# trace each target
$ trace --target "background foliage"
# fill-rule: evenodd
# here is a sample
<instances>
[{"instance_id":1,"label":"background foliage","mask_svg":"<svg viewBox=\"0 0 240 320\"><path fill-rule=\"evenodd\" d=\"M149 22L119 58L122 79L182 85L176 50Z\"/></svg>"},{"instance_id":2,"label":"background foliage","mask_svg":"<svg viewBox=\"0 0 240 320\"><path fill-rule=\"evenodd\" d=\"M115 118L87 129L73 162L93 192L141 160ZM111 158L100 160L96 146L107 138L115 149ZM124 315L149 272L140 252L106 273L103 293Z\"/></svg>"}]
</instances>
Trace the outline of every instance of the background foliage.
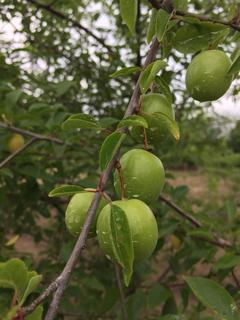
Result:
<instances>
[{"instance_id":1,"label":"background foliage","mask_svg":"<svg viewBox=\"0 0 240 320\"><path fill-rule=\"evenodd\" d=\"M0 114L2 122L40 134L54 136L62 140L62 144L42 140L38 141L0 170L0 262L13 257L21 257L29 267L44 275L39 292L62 270L76 241L66 232L64 218L67 198L52 199L47 196L50 190L61 184L78 184L88 187L95 187L99 175L98 152L107 133L84 130L70 132L61 130L61 123L72 113L86 112L100 118L103 124L110 129L116 119L121 120L136 80L136 75L114 78L109 77L115 70L128 66L140 66L147 49L146 37L151 5L146 1L141 1L138 10L136 36L132 35L121 20L118 1L53 1L51 7L85 26L89 32L76 27L70 22L27 1L2 0L1 21L4 32L1 37L0 60ZM187 275L198 275L208 277L222 284L239 304L239 282L237 281L239 258L239 207L240 127L238 123L213 113L211 105L197 103L187 95L183 81L186 67L192 56L202 48L187 52L183 41L176 36L181 22L168 33L158 54L158 58L168 58L169 64L161 77L174 93L173 101L177 120L180 126L181 136L179 143L168 142L159 146L154 152L162 159L169 179L163 193L193 215L205 225L197 231L164 203L153 204L159 227L159 240L157 250L151 259L137 266L130 287L126 288L128 319L178 319L175 314L184 319L215 320L215 315L194 298L182 276ZM81 261L75 271L60 308L58 319L70 317L74 319L120 319L119 299L113 267L100 252L95 239L90 239ZM231 20L236 15L237 1L189 1L188 10L222 20ZM239 33L232 30L220 45L229 55L235 54L239 46ZM182 177L193 177L197 171L205 180L202 193L196 195ZM8 142L13 133L9 130L0 127L0 156L2 161L9 155ZM209 238L212 232L234 243L234 249L224 250L200 238ZM236 80L228 93L237 99L239 94L239 81ZM122 151L127 150L137 143L129 136ZM26 237L33 249L26 253L21 245ZM110 46L105 47L88 33L95 34ZM5 296L9 302L11 295L9 291ZM51 4L51 0L45 0L42 4ZM108 190L113 195L110 180ZM162 91L157 82L156 91Z\"/></svg>"}]
</instances>

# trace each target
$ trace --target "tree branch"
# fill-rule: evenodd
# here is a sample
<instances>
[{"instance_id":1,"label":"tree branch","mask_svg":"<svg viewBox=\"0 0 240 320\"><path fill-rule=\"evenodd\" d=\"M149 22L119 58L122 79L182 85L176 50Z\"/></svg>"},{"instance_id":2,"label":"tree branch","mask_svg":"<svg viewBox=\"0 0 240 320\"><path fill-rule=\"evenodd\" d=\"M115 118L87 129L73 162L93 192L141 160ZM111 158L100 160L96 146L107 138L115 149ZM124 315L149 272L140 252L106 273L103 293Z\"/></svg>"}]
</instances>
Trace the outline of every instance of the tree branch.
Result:
<instances>
[{"instance_id":1,"label":"tree branch","mask_svg":"<svg viewBox=\"0 0 240 320\"><path fill-rule=\"evenodd\" d=\"M11 154L0 163L0 169L2 168L9 162L19 154L29 147L31 145L38 140L36 137L32 137L29 141L25 143L22 147L18 149L14 152Z\"/></svg>"},{"instance_id":2,"label":"tree branch","mask_svg":"<svg viewBox=\"0 0 240 320\"><path fill-rule=\"evenodd\" d=\"M0 128L3 128L8 129L11 131L19 133L23 135L33 137L39 140L44 140L56 143L61 145L65 142L57 138L49 136L39 134L26 130L10 125L6 124L2 122L0 122Z\"/></svg>"},{"instance_id":3,"label":"tree branch","mask_svg":"<svg viewBox=\"0 0 240 320\"><path fill-rule=\"evenodd\" d=\"M188 213L179 207L173 202L162 195L161 196L160 194L159 199L177 212L182 218L187 220L196 228L201 228L202 226L201 222L200 222L194 218ZM213 240L205 238L198 238L204 241L208 242L222 248L227 248L225 247L233 248L233 245L226 240L218 237L219 236L213 235L214 239Z\"/></svg>"},{"instance_id":4,"label":"tree branch","mask_svg":"<svg viewBox=\"0 0 240 320\"><path fill-rule=\"evenodd\" d=\"M84 31L87 34L93 38L98 42L104 47L112 54L113 52L110 46L105 43L104 40L96 35L91 31L87 28L85 27L77 21L61 12L51 7L51 5L40 3L38 1L34 0L25 0L28 2L34 4L38 8L43 9L49 12L57 17L67 21L69 22L75 27L79 29Z\"/></svg>"},{"instance_id":5,"label":"tree branch","mask_svg":"<svg viewBox=\"0 0 240 320\"><path fill-rule=\"evenodd\" d=\"M227 26L237 31L240 31L240 26L238 22L239 22L238 20L226 21L217 20L206 16L200 16L196 14L177 10L175 13L176 16L188 17L192 17L196 18L201 21L206 21L210 22ZM167 11L169 11L168 8L165 7L162 1L156 0L148 0L152 5L154 8L159 9L163 9Z\"/></svg>"},{"instance_id":6,"label":"tree branch","mask_svg":"<svg viewBox=\"0 0 240 320\"><path fill-rule=\"evenodd\" d=\"M63 270L59 277L45 290L47 293L45 297L48 297L52 292L56 290L51 304L46 315L45 320L52 320L57 313L61 299L74 268L85 245L90 228L93 220L104 189L117 160L120 147L117 149L113 158L108 165L105 171L101 175L98 184L97 192L95 194L93 200L89 209L81 232L73 250L70 257ZM140 95L140 89L139 85L140 75L137 82L135 86L133 93L126 111L124 117L126 117L134 113L135 109L137 108ZM147 56L144 64L144 68L152 62L154 61L159 45L157 39L154 39ZM34 308L24 308L23 311L24 315L30 314L29 310L33 311L39 303L38 304L34 304ZM53 283L55 283L54 290L49 290L49 287L53 287ZM44 296L44 293L40 296L40 298ZM43 300L45 299L40 299L40 304Z\"/></svg>"}]
</instances>

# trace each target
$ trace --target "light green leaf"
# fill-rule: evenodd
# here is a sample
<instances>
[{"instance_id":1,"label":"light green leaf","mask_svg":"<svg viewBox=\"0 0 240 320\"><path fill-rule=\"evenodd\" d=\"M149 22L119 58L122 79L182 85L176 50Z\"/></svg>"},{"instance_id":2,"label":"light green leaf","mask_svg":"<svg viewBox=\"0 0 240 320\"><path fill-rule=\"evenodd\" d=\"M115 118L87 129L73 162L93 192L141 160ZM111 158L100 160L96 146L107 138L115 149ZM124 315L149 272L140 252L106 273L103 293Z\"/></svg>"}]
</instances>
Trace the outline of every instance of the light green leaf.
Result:
<instances>
[{"instance_id":1,"label":"light green leaf","mask_svg":"<svg viewBox=\"0 0 240 320\"><path fill-rule=\"evenodd\" d=\"M84 191L84 187L76 185L65 185L57 187L52 190L51 191L48 195L50 197L68 196L71 196L77 193L82 192Z\"/></svg>"},{"instance_id":2,"label":"light green leaf","mask_svg":"<svg viewBox=\"0 0 240 320\"><path fill-rule=\"evenodd\" d=\"M142 73L140 79L140 88L142 93L144 94L149 88L154 80L157 73L167 65L167 63L162 60L156 60L156 61L148 65L144 71Z\"/></svg>"},{"instance_id":3,"label":"light green leaf","mask_svg":"<svg viewBox=\"0 0 240 320\"><path fill-rule=\"evenodd\" d=\"M124 281L126 286L128 286L130 282L133 271L133 267L134 255L132 237L127 218L125 212L119 207L115 205L112 205L111 210L111 215L110 220L112 237L113 241L113 247L115 255L119 263L123 267Z\"/></svg>"},{"instance_id":4,"label":"light green leaf","mask_svg":"<svg viewBox=\"0 0 240 320\"><path fill-rule=\"evenodd\" d=\"M231 320L235 320L239 319L237 313L237 308L235 303L233 299L229 293L222 287L216 282L212 280L200 277L183 277L193 292L203 305L215 311L222 319Z\"/></svg>"},{"instance_id":5,"label":"light green leaf","mask_svg":"<svg viewBox=\"0 0 240 320\"><path fill-rule=\"evenodd\" d=\"M155 24L156 35L159 42L161 42L167 30L168 26L169 23L171 18L171 14L170 14L164 10L160 9L161 10L158 10L156 18L156 26Z\"/></svg>"},{"instance_id":6,"label":"light green leaf","mask_svg":"<svg viewBox=\"0 0 240 320\"><path fill-rule=\"evenodd\" d=\"M30 315L26 316L26 320L41 320L42 318L43 312L43 308L42 306L38 306Z\"/></svg>"},{"instance_id":7,"label":"light green leaf","mask_svg":"<svg viewBox=\"0 0 240 320\"><path fill-rule=\"evenodd\" d=\"M14 290L17 297L17 300L20 301L23 295L28 283L28 273L27 268L24 262L18 259L11 259L6 262L2 263L0 263L0 287L13 289Z\"/></svg>"},{"instance_id":8,"label":"light green leaf","mask_svg":"<svg viewBox=\"0 0 240 320\"><path fill-rule=\"evenodd\" d=\"M133 127L138 126L146 128L148 128L148 124L146 120L141 116L137 115L131 115L121 121L120 122L118 126L119 128L122 127L129 126Z\"/></svg>"},{"instance_id":9,"label":"light green leaf","mask_svg":"<svg viewBox=\"0 0 240 320\"><path fill-rule=\"evenodd\" d=\"M148 25L147 34L147 43L150 43L151 42L153 37L155 34L155 27L156 21L157 11L154 7L151 12L151 15L150 20Z\"/></svg>"},{"instance_id":10,"label":"light green leaf","mask_svg":"<svg viewBox=\"0 0 240 320\"><path fill-rule=\"evenodd\" d=\"M138 0L120 0L120 11L122 19L127 25L132 34L135 32L135 27L137 15L137 10Z\"/></svg>"},{"instance_id":11,"label":"light green leaf","mask_svg":"<svg viewBox=\"0 0 240 320\"><path fill-rule=\"evenodd\" d=\"M240 265L240 256L230 253L226 253L225 255L220 258L214 266L214 269L217 270L229 269L233 268L238 265Z\"/></svg>"},{"instance_id":12,"label":"light green leaf","mask_svg":"<svg viewBox=\"0 0 240 320\"><path fill-rule=\"evenodd\" d=\"M62 125L62 129L66 130L70 130L79 128L96 129L98 130L101 129L100 123L93 117L90 115L82 113L81 113L70 116L67 120L64 121Z\"/></svg>"},{"instance_id":13,"label":"light green leaf","mask_svg":"<svg viewBox=\"0 0 240 320\"><path fill-rule=\"evenodd\" d=\"M106 169L109 163L113 158L117 152L121 144L126 137L127 135L124 133L119 132L115 132L111 134L104 140L104 141L101 147L99 155L99 161L100 167L102 171Z\"/></svg>"},{"instance_id":14,"label":"light green leaf","mask_svg":"<svg viewBox=\"0 0 240 320\"><path fill-rule=\"evenodd\" d=\"M157 112L150 115L148 114L145 115L148 117L152 117L158 120L159 122L159 126L163 126L166 127L170 134L178 141L180 138L180 134L179 127L176 121L172 119L165 114L161 112Z\"/></svg>"},{"instance_id":15,"label":"light green leaf","mask_svg":"<svg viewBox=\"0 0 240 320\"><path fill-rule=\"evenodd\" d=\"M31 277L28 283L27 287L21 300L19 304L22 305L23 305L26 299L30 294L36 290L39 284L42 280L42 275L33 275L35 276Z\"/></svg>"},{"instance_id":16,"label":"light green leaf","mask_svg":"<svg viewBox=\"0 0 240 320\"><path fill-rule=\"evenodd\" d=\"M119 70L110 75L111 78L115 78L121 76L127 76L131 74L136 73L142 70L140 69L142 68L135 66L131 67L126 67Z\"/></svg>"}]
</instances>

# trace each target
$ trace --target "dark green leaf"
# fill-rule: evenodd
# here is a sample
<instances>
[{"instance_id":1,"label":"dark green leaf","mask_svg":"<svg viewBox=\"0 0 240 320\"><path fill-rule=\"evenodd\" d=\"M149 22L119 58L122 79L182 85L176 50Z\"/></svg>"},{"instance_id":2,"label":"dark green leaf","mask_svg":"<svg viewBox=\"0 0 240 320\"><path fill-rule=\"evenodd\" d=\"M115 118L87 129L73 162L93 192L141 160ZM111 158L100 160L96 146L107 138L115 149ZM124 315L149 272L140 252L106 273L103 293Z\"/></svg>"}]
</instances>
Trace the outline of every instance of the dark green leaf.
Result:
<instances>
[{"instance_id":1,"label":"dark green leaf","mask_svg":"<svg viewBox=\"0 0 240 320\"><path fill-rule=\"evenodd\" d=\"M234 75L234 77L239 73L240 69L240 52L239 54L235 59L232 64L229 70L228 69L228 74L230 75Z\"/></svg>"},{"instance_id":2,"label":"dark green leaf","mask_svg":"<svg viewBox=\"0 0 240 320\"><path fill-rule=\"evenodd\" d=\"M227 253L222 257L220 258L214 266L214 269L219 270L233 268L238 265L240 265L240 256L231 253Z\"/></svg>"},{"instance_id":3,"label":"dark green leaf","mask_svg":"<svg viewBox=\"0 0 240 320\"><path fill-rule=\"evenodd\" d=\"M120 122L118 126L119 128L122 127L129 126L133 127L138 126L146 128L148 128L148 124L146 120L141 116L137 115L132 115L126 118L121 121Z\"/></svg>"},{"instance_id":4,"label":"dark green leaf","mask_svg":"<svg viewBox=\"0 0 240 320\"><path fill-rule=\"evenodd\" d=\"M155 34L155 27L156 21L157 11L154 7L152 10L150 19L147 32L147 42L149 43L151 42L153 37Z\"/></svg>"},{"instance_id":5,"label":"dark green leaf","mask_svg":"<svg viewBox=\"0 0 240 320\"><path fill-rule=\"evenodd\" d=\"M203 22L201 23L189 24L182 26L184 27L179 28L174 39L174 47L179 51L185 54L192 53L205 49L207 49L210 45L215 43L217 39L221 39L223 36L223 31L226 32L226 28L221 25L211 23L207 22Z\"/></svg>"},{"instance_id":6,"label":"dark green leaf","mask_svg":"<svg viewBox=\"0 0 240 320\"><path fill-rule=\"evenodd\" d=\"M159 42L161 42L167 30L169 22L171 18L171 15L167 12L165 10L159 9L157 13L156 22L155 29L156 27L156 35Z\"/></svg>"},{"instance_id":7,"label":"dark green leaf","mask_svg":"<svg viewBox=\"0 0 240 320\"><path fill-rule=\"evenodd\" d=\"M126 134L119 132L114 132L105 139L101 147L99 155L99 161L100 167L102 171L106 169L109 163L113 158L118 150L121 144L126 137Z\"/></svg>"},{"instance_id":8,"label":"dark green leaf","mask_svg":"<svg viewBox=\"0 0 240 320\"><path fill-rule=\"evenodd\" d=\"M59 97L66 93L74 84L74 82L70 81L63 81L59 83L54 86L55 88L56 93L57 97Z\"/></svg>"},{"instance_id":9,"label":"dark green leaf","mask_svg":"<svg viewBox=\"0 0 240 320\"><path fill-rule=\"evenodd\" d=\"M165 114L160 112L159 112L149 115L148 113L147 117L152 117L159 120L159 126L163 126L167 128L170 134L178 141L180 138L180 134L179 127L176 121L172 119Z\"/></svg>"},{"instance_id":10,"label":"dark green leaf","mask_svg":"<svg viewBox=\"0 0 240 320\"><path fill-rule=\"evenodd\" d=\"M237 308L235 303L233 299L229 293L215 281L200 277L184 277L185 280L193 292L200 301L207 307L213 310L222 318L228 320L235 320L239 319L237 315Z\"/></svg>"},{"instance_id":11,"label":"dark green leaf","mask_svg":"<svg viewBox=\"0 0 240 320\"><path fill-rule=\"evenodd\" d=\"M62 127L64 130L70 130L80 128L97 129L97 130L101 129L100 123L94 118L90 115L82 113L81 113L70 116L67 120L66 120L63 122Z\"/></svg>"},{"instance_id":12,"label":"dark green leaf","mask_svg":"<svg viewBox=\"0 0 240 320\"><path fill-rule=\"evenodd\" d=\"M52 190L51 191L48 196L51 197L67 196L71 196L77 193L84 191L84 188L82 186L74 185L65 185L57 187Z\"/></svg>"},{"instance_id":13,"label":"dark green leaf","mask_svg":"<svg viewBox=\"0 0 240 320\"><path fill-rule=\"evenodd\" d=\"M119 207L115 205L112 205L111 210L111 216L110 220L113 243L114 252L120 265L121 265L123 269L124 279L125 285L128 286L133 272L133 268L134 254L133 248L132 237L127 218L125 212Z\"/></svg>"}]
</instances>

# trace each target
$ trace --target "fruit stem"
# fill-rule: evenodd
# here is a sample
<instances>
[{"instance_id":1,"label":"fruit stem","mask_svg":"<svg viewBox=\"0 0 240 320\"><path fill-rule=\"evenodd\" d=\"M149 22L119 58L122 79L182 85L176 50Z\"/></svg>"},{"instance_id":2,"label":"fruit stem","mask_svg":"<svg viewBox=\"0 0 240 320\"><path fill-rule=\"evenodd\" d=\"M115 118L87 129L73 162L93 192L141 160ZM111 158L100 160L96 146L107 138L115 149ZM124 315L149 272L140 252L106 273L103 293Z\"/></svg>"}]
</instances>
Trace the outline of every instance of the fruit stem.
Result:
<instances>
[{"instance_id":1,"label":"fruit stem","mask_svg":"<svg viewBox=\"0 0 240 320\"><path fill-rule=\"evenodd\" d=\"M147 136L146 130L147 129L143 128L144 140L144 148L147 152L150 148L149 147Z\"/></svg>"},{"instance_id":2,"label":"fruit stem","mask_svg":"<svg viewBox=\"0 0 240 320\"><path fill-rule=\"evenodd\" d=\"M118 172L120 183L121 197L122 201L125 197L124 179L121 165L119 161L117 161L116 166L116 168Z\"/></svg>"}]
</instances>

